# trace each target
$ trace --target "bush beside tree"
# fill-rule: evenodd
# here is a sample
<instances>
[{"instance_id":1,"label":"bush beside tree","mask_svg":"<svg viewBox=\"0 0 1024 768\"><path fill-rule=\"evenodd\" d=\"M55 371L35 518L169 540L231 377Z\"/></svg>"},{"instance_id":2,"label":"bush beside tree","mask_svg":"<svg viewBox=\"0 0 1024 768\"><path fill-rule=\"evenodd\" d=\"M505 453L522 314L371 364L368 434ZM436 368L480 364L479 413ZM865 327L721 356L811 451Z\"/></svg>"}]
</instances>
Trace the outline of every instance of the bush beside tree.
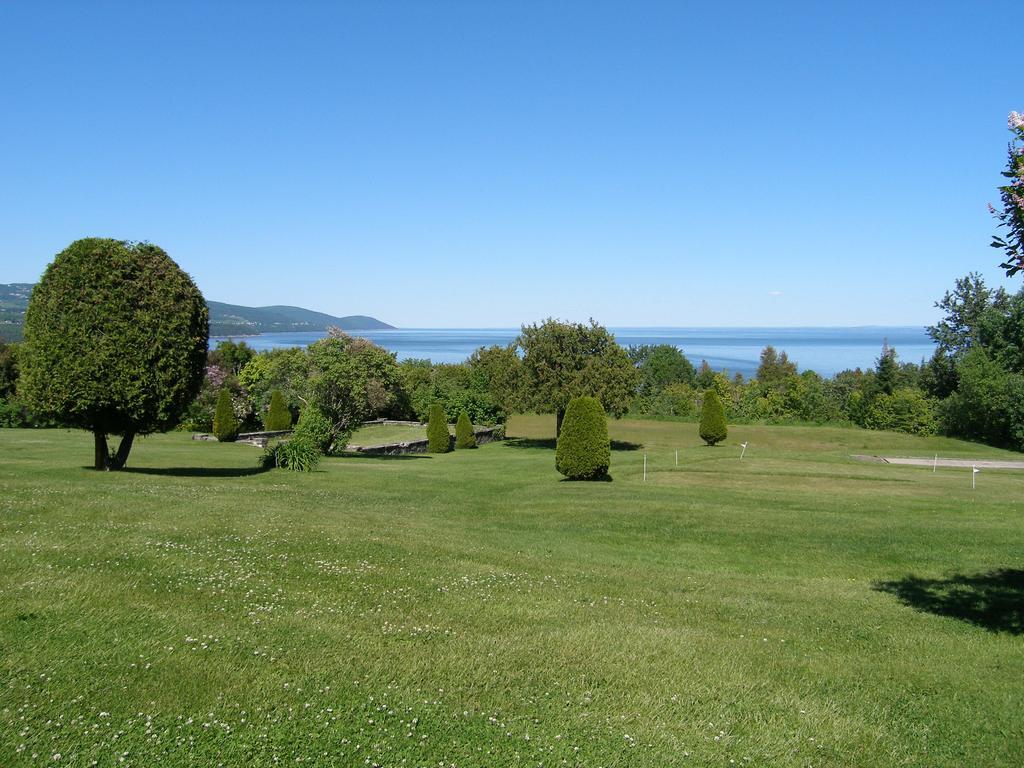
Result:
<instances>
[{"instance_id":1,"label":"bush beside tree","mask_svg":"<svg viewBox=\"0 0 1024 768\"><path fill-rule=\"evenodd\" d=\"M699 429L699 434L708 446L713 446L727 438L727 426L723 407L717 392L713 389L707 389L704 394Z\"/></svg>"},{"instance_id":2,"label":"bush beside tree","mask_svg":"<svg viewBox=\"0 0 1024 768\"><path fill-rule=\"evenodd\" d=\"M213 420L213 433L219 442L232 442L237 438L239 431L239 423L234 411L231 397L228 389L222 389L219 394L215 414Z\"/></svg>"},{"instance_id":3,"label":"bush beside tree","mask_svg":"<svg viewBox=\"0 0 1024 768\"><path fill-rule=\"evenodd\" d=\"M442 405L436 402L430 408L427 431L429 453L448 453L451 449L451 436L448 429L448 425Z\"/></svg>"},{"instance_id":4,"label":"bush beside tree","mask_svg":"<svg viewBox=\"0 0 1024 768\"><path fill-rule=\"evenodd\" d=\"M599 400L592 397L579 397L569 401L557 441L556 456L556 469L568 479L579 480L599 479L607 475L610 464L610 443L605 412Z\"/></svg>"},{"instance_id":5,"label":"bush beside tree","mask_svg":"<svg viewBox=\"0 0 1024 768\"><path fill-rule=\"evenodd\" d=\"M316 405L309 405L302 410L294 431L292 438L308 442L322 454L327 454L331 449L334 435L330 421Z\"/></svg>"},{"instance_id":6,"label":"bush beside tree","mask_svg":"<svg viewBox=\"0 0 1024 768\"><path fill-rule=\"evenodd\" d=\"M477 447L477 443L474 431L473 426L467 413L463 410L459 415L456 427L456 436L455 445L456 449L468 449Z\"/></svg>"},{"instance_id":7,"label":"bush beside tree","mask_svg":"<svg viewBox=\"0 0 1024 768\"><path fill-rule=\"evenodd\" d=\"M637 387L638 373L625 350L616 343L613 335L591 319L590 324L568 323L549 319L538 325L523 326L516 343L522 351L522 382L525 407L556 414L556 436L560 431L568 401L579 396L596 396L607 411L618 417L625 413Z\"/></svg>"}]
</instances>

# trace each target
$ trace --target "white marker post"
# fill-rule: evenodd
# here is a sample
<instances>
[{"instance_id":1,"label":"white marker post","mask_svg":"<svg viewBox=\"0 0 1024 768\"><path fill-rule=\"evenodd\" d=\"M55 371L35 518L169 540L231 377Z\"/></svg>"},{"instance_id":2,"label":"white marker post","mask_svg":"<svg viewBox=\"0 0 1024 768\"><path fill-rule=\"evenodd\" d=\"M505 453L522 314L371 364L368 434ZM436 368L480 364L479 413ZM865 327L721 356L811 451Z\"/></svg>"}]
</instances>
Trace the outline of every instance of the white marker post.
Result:
<instances>
[{"instance_id":1,"label":"white marker post","mask_svg":"<svg viewBox=\"0 0 1024 768\"><path fill-rule=\"evenodd\" d=\"M936 471L937 467L937 455L936 453L935 458L933 464L933 475Z\"/></svg>"},{"instance_id":2,"label":"white marker post","mask_svg":"<svg viewBox=\"0 0 1024 768\"><path fill-rule=\"evenodd\" d=\"M740 458L742 459L745 453L748 444L749 443L745 442L741 444L742 449Z\"/></svg>"},{"instance_id":3,"label":"white marker post","mask_svg":"<svg viewBox=\"0 0 1024 768\"><path fill-rule=\"evenodd\" d=\"M980 470L976 466L972 466L972 490L974 490L976 486L976 475Z\"/></svg>"},{"instance_id":4,"label":"white marker post","mask_svg":"<svg viewBox=\"0 0 1024 768\"><path fill-rule=\"evenodd\" d=\"M643 482L646 482L647 470L647 455L645 451L644 455L643 472Z\"/></svg>"},{"instance_id":5,"label":"white marker post","mask_svg":"<svg viewBox=\"0 0 1024 768\"><path fill-rule=\"evenodd\" d=\"M678 449L676 450L675 451L675 466L678 467L679 463Z\"/></svg>"}]
</instances>

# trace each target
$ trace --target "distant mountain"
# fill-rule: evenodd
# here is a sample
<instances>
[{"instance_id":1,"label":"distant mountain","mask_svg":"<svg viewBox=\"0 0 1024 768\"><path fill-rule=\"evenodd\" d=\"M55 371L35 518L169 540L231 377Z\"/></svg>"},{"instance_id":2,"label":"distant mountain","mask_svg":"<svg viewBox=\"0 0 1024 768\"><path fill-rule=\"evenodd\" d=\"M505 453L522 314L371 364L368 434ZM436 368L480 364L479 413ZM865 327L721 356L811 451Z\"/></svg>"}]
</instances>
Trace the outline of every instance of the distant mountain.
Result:
<instances>
[{"instance_id":1,"label":"distant mountain","mask_svg":"<svg viewBox=\"0 0 1024 768\"><path fill-rule=\"evenodd\" d=\"M212 301L207 301L210 312L210 336L218 336L275 332L322 331L331 325L346 330L381 330L395 327L371 317L358 315L339 317L298 307L286 306L273 306L253 308Z\"/></svg>"},{"instance_id":2,"label":"distant mountain","mask_svg":"<svg viewBox=\"0 0 1024 768\"><path fill-rule=\"evenodd\" d=\"M22 326L26 307L33 288L33 284L14 283L16 284L0 284L0 340L13 341L20 341L22 337Z\"/></svg>"},{"instance_id":3,"label":"distant mountain","mask_svg":"<svg viewBox=\"0 0 1024 768\"><path fill-rule=\"evenodd\" d=\"M346 330L377 330L394 327L372 317L358 315L339 317L298 307L284 306L273 306L253 308L212 301L207 301L210 312L210 336L234 336L278 332L323 331L330 325ZM8 341L21 341L24 316L34 284L0 284L0 339Z\"/></svg>"}]
</instances>

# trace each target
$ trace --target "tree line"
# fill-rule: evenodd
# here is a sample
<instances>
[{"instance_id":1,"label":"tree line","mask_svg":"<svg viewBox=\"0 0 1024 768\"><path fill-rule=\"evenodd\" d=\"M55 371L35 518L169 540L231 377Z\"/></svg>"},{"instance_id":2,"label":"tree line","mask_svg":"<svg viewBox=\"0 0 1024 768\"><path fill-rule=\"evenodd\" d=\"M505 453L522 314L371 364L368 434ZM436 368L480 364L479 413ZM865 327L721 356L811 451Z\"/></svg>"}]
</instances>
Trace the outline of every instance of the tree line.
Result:
<instances>
[{"instance_id":1,"label":"tree line","mask_svg":"<svg viewBox=\"0 0 1024 768\"><path fill-rule=\"evenodd\" d=\"M729 422L848 424L926 435L938 432L1024 451L1024 289L1013 296L1002 289L990 290L978 274L969 274L936 304L944 316L927 331L936 344L934 357L919 364L899 361L897 350L883 346L874 368L846 370L828 378L798 368L797 363L769 345L762 352L755 377L714 370L704 361L696 368L675 345L620 346L603 325L548 320L523 327L520 336L510 345L480 348L461 364L434 364L427 360L397 360L395 355L368 341L332 329L327 338L307 347L256 352L243 341L223 341L207 354L201 388L177 422L184 429L211 431L219 397L226 396L241 429L263 429L276 396L277 427L283 406L295 422L303 410L313 404L331 424L327 450L338 450L362 421L379 417L426 421L433 404L439 404L451 424L464 412L475 425L499 425L516 412L554 412L558 426L570 399L594 396L609 415L690 420L698 418L707 391L715 391ZM10 426L52 423L44 417L35 417L18 396L18 344L0 345L0 423Z\"/></svg>"}]
</instances>

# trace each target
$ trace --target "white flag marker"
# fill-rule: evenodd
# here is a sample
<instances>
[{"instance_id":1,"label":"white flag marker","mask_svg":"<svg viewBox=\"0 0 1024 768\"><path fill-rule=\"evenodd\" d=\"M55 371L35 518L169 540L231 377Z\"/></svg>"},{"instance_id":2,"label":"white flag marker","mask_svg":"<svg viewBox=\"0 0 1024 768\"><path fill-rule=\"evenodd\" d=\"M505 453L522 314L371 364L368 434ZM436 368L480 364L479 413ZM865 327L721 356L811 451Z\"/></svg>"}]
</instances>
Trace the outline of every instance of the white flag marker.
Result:
<instances>
[{"instance_id":1,"label":"white flag marker","mask_svg":"<svg viewBox=\"0 0 1024 768\"><path fill-rule=\"evenodd\" d=\"M976 486L976 474L981 470L976 466L972 466L972 491Z\"/></svg>"},{"instance_id":2,"label":"white flag marker","mask_svg":"<svg viewBox=\"0 0 1024 768\"><path fill-rule=\"evenodd\" d=\"M749 443L745 442L741 444L742 449L740 458L742 459L745 453L748 444Z\"/></svg>"}]
</instances>

